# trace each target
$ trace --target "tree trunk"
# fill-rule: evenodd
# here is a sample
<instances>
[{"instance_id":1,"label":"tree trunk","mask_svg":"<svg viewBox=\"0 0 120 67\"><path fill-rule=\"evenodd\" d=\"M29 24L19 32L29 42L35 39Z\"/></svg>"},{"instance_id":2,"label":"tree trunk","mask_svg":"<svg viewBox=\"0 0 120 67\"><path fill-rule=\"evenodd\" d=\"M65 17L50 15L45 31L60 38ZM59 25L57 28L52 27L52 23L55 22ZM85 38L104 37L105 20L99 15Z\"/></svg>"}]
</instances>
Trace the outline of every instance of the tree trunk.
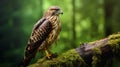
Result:
<instances>
[{"instance_id":1,"label":"tree trunk","mask_svg":"<svg viewBox=\"0 0 120 67\"><path fill-rule=\"evenodd\" d=\"M76 37L76 31L75 30L76 24L75 15L76 17L75 12L75 0L72 0L72 7L73 5L72 10L73 14L72 15L72 28L73 36L73 41L72 39L73 42L71 43L75 45ZM74 46L73 45L73 47L74 47Z\"/></svg>"},{"instance_id":2,"label":"tree trunk","mask_svg":"<svg viewBox=\"0 0 120 67\"><path fill-rule=\"evenodd\" d=\"M119 60L120 60L120 52L119 54L120 48L120 33L116 33L118 34L114 34L107 37L103 39L92 42L81 44L80 43L80 47L73 49L69 50L66 52L62 54L57 57L50 60L47 60L44 56L44 58L38 60L36 63L29 66L27 67L112 67L108 65L110 64L109 63L111 58L115 58Z\"/></svg>"},{"instance_id":3,"label":"tree trunk","mask_svg":"<svg viewBox=\"0 0 120 67\"><path fill-rule=\"evenodd\" d=\"M104 4L105 16L105 32L106 36L107 36L113 33L114 32L118 32L120 29L120 24L119 20L120 22L119 16L120 18L120 3L119 5L120 1L118 0L104 0Z\"/></svg>"},{"instance_id":4,"label":"tree trunk","mask_svg":"<svg viewBox=\"0 0 120 67\"><path fill-rule=\"evenodd\" d=\"M104 5L105 3L104 7L105 13L105 32L106 36L107 36L112 33L111 25L112 21L109 19L112 19L113 7L114 9L113 5L114 5L112 1L113 0L105 0Z\"/></svg>"}]
</instances>

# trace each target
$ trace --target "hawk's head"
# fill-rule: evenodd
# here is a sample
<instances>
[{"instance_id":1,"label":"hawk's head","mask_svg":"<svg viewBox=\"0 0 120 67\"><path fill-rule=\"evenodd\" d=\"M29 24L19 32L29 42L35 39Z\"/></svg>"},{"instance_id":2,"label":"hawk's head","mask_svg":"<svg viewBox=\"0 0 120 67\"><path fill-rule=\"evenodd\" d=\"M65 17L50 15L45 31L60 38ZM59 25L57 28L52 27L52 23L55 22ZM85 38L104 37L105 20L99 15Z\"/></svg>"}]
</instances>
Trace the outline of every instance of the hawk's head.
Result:
<instances>
[{"instance_id":1,"label":"hawk's head","mask_svg":"<svg viewBox=\"0 0 120 67\"><path fill-rule=\"evenodd\" d=\"M59 8L61 7L55 6L51 6L47 11L44 16L46 17L51 16L55 16L53 15L59 16L59 14L63 14L63 11Z\"/></svg>"}]
</instances>

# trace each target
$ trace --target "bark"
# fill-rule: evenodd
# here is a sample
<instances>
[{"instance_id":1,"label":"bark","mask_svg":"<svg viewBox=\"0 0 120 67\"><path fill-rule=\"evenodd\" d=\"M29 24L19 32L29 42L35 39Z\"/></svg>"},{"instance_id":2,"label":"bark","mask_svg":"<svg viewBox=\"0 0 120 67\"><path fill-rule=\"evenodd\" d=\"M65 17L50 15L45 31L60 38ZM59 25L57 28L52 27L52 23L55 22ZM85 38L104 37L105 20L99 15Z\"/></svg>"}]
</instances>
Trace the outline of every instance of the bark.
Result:
<instances>
[{"instance_id":1,"label":"bark","mask_svg":"<svg viewBox=\"0 0 120 67\"><path fill-rule=\"evenodd\" d=\"M116 33L116 34L109 35L109 36L103 39L92 42L80 44L81 45L77 48L69 50L66 52L62 54L57 57L50 60L47 60L44 56L44 58L38 60L36 63L29 66L27 67L111 67L110 65L111 63L110 64L107 62L112 62L110 60L111 58L115 58L119 60L120 60L120 52L119 54L120 48L120 33Z\"/></svg>"}]
</instances>

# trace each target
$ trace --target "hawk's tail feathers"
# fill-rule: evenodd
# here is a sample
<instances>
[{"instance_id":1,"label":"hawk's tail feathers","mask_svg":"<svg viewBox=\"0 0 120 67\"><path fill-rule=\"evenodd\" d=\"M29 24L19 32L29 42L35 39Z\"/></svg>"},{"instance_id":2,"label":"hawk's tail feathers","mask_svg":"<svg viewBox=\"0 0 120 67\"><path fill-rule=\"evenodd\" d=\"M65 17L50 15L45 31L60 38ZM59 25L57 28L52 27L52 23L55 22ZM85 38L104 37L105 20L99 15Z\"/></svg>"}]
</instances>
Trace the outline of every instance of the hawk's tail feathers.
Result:
<instances>
[{"instance_id":1,"label":"hawk's tail feathers","mask_svg":"<svg viewBox=\"0 0 120 67\"><path fill-rule=\"evenodd\" d=\"M30 63L31 59L31 58L24 57L20 64L20 67L25 67Z\"/></svg>"},{"instance_id":2,"label":"hawk's tail feathers","mask_svg":"<svg viewBox=\"0 0 120 67\"><path fill-rule=\"evenodd\" d=\"M35 56L37 51L32 50L34 51L30 50L32 51L26 50L25 55L23 59L20 64L21 66L19 67L25 67L29 64L33 57L34 59Z\"/></svg>"}]
</instances>

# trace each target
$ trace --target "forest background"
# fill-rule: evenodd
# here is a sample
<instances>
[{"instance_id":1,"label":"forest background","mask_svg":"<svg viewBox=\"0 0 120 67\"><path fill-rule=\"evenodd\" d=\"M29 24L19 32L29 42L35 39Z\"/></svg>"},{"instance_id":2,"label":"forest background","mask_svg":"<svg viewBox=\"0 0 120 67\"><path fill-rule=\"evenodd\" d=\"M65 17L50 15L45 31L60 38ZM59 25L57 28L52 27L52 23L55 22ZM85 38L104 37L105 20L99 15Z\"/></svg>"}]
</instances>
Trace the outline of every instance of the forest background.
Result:
<instances>
[{"instance_id":1,"label":"forest background","mask_svg":"<svg viewBox=\"0 0 120 67\"><path fill-rule=\"evenodd\" d=\"M60 35L60 39L57 44L57 46L55 45L52 46L51 50L52 52L60 54L70 49L78 47L80 43L90 42L93 41L104 38L105 37L113 33L119 32L120 30L120 0L0 0L0 67L17 67L17 66L22 58L23 58L25 48L30 35L34 24L39 20L47 9L51 6L56 5L60 7L63 11L64 14L59 16L62 24L62 30ZM35 59L43 57L45 55L37 53L39 54L38 55ZM34 58L33 63L35 60Z\"/></svg>"}]
</instances>

